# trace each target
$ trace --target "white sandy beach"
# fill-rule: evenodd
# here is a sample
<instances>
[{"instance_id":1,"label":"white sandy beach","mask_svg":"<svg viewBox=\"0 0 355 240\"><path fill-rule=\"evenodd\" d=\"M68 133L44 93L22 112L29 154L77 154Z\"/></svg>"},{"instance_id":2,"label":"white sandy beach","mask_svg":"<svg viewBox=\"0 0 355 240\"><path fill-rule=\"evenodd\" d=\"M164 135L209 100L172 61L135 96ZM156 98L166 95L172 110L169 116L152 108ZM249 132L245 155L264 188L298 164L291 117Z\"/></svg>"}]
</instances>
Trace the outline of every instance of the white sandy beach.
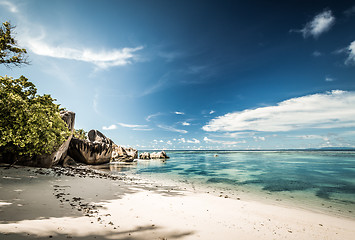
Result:
<instances>
[{"instance_id":1,"label":"white sandy beach","mask_svg":"<svg viewBox=\"0 0 355 240\"><path fill-rule=\"evenodd\" d=\"M176 186L158 185L143 179L112 179L105 176L86 173L87 177L83 177L83 173L72 176L54 176L53 170L38 170L34 168L5 169L1 167L0 172L0 239L105 239L334 239L351 240L355 235L355 220L284 206L273 205L257 200L249 200L220 197L211 194L182 189Z\"/></svg>"}]
</instances>

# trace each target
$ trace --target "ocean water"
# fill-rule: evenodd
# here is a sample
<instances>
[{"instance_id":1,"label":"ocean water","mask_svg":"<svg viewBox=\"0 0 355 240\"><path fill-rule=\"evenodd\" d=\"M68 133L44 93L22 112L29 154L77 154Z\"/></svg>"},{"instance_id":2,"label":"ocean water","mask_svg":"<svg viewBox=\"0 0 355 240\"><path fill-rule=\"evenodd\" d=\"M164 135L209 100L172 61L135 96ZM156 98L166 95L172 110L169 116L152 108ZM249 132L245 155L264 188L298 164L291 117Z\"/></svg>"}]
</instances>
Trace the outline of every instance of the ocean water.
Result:
<instances>
[{"instance_id":1,"label":"ocean water","mask_svg":"<svg viewBox=\"0 0 355 240\"><path fill-rule=\"evenodd\" d=\"M127 172L144 176L183 182L196 186L211 188L216 192L223 193L227 192L236 196L242 193L248 192L262 198L294 205L300 207L324 211L355 218L355 151L166 151L170 158L164 162L160 160L139 160L136 164L111 167L111 171Z\"/></svg>"}]
</instances>

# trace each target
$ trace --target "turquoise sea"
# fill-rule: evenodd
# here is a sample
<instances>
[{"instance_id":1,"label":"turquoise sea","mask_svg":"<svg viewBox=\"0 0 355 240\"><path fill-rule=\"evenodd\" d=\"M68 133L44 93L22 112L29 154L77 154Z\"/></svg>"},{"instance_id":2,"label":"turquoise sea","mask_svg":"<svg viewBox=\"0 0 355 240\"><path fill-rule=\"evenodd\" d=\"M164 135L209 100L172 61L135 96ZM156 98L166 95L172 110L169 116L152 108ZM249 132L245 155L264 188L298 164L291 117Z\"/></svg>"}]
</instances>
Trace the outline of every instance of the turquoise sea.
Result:
<instances>
[{"instance_id":1,"label":"turquoise sea","mask_svg":"<svg viewBox=\"0 0 355 240\"><path fill-rule=\"evenodd\" d=\"M166 151L170 158L164 162L160 160L138 160L137 164L111 167L111 172L122 172L186 183L191 185L214 189L214 192L231 194L236 195L247 192L252 195L280 203L285 203L318 211L325 211L344 216L355 218L355 151Z\"/></svg>"}]
</instances>

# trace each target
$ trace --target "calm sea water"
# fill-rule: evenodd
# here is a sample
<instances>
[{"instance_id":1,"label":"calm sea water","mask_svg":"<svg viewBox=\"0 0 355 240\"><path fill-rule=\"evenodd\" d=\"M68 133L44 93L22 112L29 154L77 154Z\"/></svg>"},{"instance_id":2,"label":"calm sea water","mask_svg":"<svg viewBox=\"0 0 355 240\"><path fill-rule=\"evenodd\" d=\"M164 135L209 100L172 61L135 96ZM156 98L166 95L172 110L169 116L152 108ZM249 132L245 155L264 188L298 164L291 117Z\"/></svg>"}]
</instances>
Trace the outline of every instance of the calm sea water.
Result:
<instances>
[{"instance_id":1,"label":"calm sea water","mask_svg":"<svg viewBox=\"0 0 355 240\"><path fill-rule=\"evenodd\" d=\"M166 151L171 158L164 162L157 160L146 161L140 160L136 164L112 169L112 171L121 171L179 181L226 190L238 192L243 191L249 191L264 197L281 201L289 201L311 207L322 208L345 215L355 217L355 151Z\"/></svg>"}]
</instances>

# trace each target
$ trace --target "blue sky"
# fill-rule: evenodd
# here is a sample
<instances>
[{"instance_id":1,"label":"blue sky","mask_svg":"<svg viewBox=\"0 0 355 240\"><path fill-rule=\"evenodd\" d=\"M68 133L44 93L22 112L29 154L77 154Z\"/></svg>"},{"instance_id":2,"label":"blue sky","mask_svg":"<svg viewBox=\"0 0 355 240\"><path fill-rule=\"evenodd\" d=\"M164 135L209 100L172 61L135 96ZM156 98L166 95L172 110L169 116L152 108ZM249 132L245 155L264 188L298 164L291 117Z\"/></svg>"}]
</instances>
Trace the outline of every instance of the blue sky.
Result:
<instances>
[{"instance_id":1,"label":"blue sky","mask_svg":"<svg viewBox=\"0 0 355 240\"><path fill-rule=\"evenodd\" d=\"M17 1L0 1L0 21L9 21L16 26L16 37L20 45L28 50L31 65L12 69L0 66L0 74L16 77L24 75L38 87L40 93L50 93L63 107L76 112L76 128L98 129L119 145L143 149L266 149L334 147L355 147L355 4L351 1L130 1L45 1L39 0Z\"/></svg>"}]
</instances>

